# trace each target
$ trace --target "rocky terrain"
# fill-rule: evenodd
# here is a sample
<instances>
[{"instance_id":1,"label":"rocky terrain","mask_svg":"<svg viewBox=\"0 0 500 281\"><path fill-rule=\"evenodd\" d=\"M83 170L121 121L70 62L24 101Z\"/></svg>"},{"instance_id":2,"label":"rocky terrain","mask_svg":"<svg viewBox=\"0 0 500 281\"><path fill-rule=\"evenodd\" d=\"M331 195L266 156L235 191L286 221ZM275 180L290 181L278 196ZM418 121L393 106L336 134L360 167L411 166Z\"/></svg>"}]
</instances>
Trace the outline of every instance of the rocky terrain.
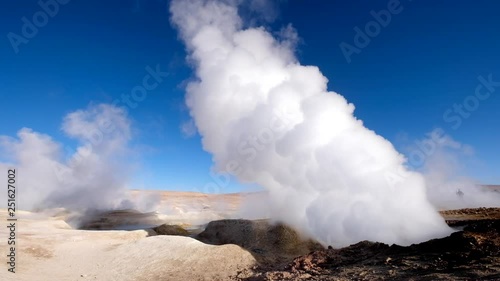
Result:
<instances>
[{"instance_id":1,"label":"rocky terrain","mask_svg":"<svg viewBox=\"0 0 500 281\"><path fill-rule=\"evenodd\" d=\"M184 192L142 193L135 191L137 197L160 196L156 203L164 212L128 210L76 213L61 209L30 212L19 211L17 252L19 257L15 275L0 270L0 280L131 280L250 280L472 280L500 280L500 208L484 208L441 211L442 215L450 226L458 231L448 237L406 247L364 241L341 249L326 248L283 224L276 224L266 220L249 220L239 219L238 209L245 195L212 195ZM6 256L9 250L4 242L0 247L0 256ZM7 213L4 208L0 213L0 220L6 220ZM0 237L7 237L7 228L0 228Z\"/></svg>"},{"instance_id":2,"label":"rocky terrain","mask_svg":"<svg viewBox=\"0 0 500 281\"><path fill-rule=\"evenodd\" d=\"M266 220L254 220L228 219L212 221L206 225L193 229L191 225L164 224L148 230L151 235L166 235L189 236L206 244L217 245L239 245L256 260L254 266L243 268L229 277L230 280L387 280L500 280L500 208L479 208L475 209L448 210L440 212L449 225L458 230L450 236L407 247L365 241L340 249L326 248L312 240L304 238L294 230L282 224L274 224ZM157 219L151 214L140 214L132 210L127 216L125 211L101 214L101 219L86 225L100 229L111 226L110 221L117 223L122 215L130 222L142 218L151 223Z\"/></svg>"},{"instance_id":3,"label":"rocky terrain","mask_svg":"<svg viewBox=\"0 0 500 281\"><path fill-rule=\"evenodd\" d=\"M500 280L500 208L481 208L475 209L450 210L442 212L443 216L453 225L460 225L464 228L447 237L405 247L365 241L340 249L331 248L315 251L301 256L286 264L278 265L262 264L252 272L240 272L238 280L337 280L455 280Z\"/></svg>"},{"instance_id":4,"label":"rocky terrain","mask_svg":"<svg viewBox=\"0 0 500 281\"><path fill-rule=\"evenodd\" d=\"M111 281L145 281L158 280L167 281L190 280L230 280L238 271L253 267L256 263L255 258L247 251L236 245L225 245L217 246L206 244L189 237L165 235L157 235L153 230L84 230L74 229L64 221L62 216L48 216L44 214L18 211L18 228L16 236L16 246L17 260L14 273L8 272L5 265L6 258L1 259L3 265L0 272L0 281L82 281L86 280ZM0 243L0 256L6 257L9 252L8 243ZM0 209L0 220L5 221L8 215L6 209ZM7 237L7 228L3 227L0 230L0 237Z\"/></svg>"},{"instance_id":5,"label":"rocky terrain","mask_svg":"<svg viewBox=\"0 0 500 281\"><path fill-rule=\"evenodd\" d=\"M310 239L304 238L297 232L291 228L283 224L275 224L265 220L223 220L210 222L202 232L194 237L204 243L215 245L235 244L245 249L252 254L259 264L279 264L289 261L295 257L309 253L316 250L325 249L322 245Z\"/></svg>"}]
</instances>

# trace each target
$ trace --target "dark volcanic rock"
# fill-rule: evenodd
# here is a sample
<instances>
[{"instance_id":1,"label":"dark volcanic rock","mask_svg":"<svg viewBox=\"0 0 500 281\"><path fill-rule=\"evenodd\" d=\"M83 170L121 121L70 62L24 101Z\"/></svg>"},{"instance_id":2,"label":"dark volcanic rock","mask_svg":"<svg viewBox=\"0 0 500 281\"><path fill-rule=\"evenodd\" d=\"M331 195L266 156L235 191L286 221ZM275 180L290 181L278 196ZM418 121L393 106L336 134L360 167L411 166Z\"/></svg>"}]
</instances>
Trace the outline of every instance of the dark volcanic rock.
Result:
<instances>
[{"instance_id":1,"label":"dark volcanic rock","mask_svg":"<svg viewBox=\"0 0 500 281\"><path fill-rule=\"evenodd\" d=\"M189 236L190 233L185 229L181 226L177 225L172 225L164 224L153 228L154 231L159 235L166 235L185 236Z\"/></svg>"},{"instance_id":2,"label":"dark volcanic rock","mask_svg":"<svg viewBox=\"0 0 500 281\"><path fill-rule=\"evenodd\" d=\"M468 221L463 231L456 232L447 237L405 247L365 241L340 249L330 248L313 252L296 258L291 262L279 270L270 270L262 267L251 276L240 280L430 280L500 280L500 220L493 219Z\"/></svg>"},{"instance_id":3,"label":"dark volcanic rock","mask_svg":"<svg viewBox=\"0 0 500 281\"><path fill-rule=\"evenodd\" d=\"M117 230L115 229L128 230L145 229L155 225L162 223L158 218L156 213L144 213L131 209L126 210L119 210L105 211L91 210L81 216L73 219L81 222L77 226L78 229L91 230Z\"/></svg>"},{"instance_id":4,"label":"dark volcanic rock","mask_svg":"<svg viewBox=\"0 0 500 281\"><path fill-rule=\"evenodd\" d=\"M315 250L323 249L323 246L312 240L301 237L296 231L285 225L281 224L272 224L266 220L221 220L210 222L204 231L199 234L196 238L205 243L217 245L230 244L236 244L246 249L253 254L256 259L262 264L277 265L281 265L280 263L289 261L295 257L309 253Z\"/></svg>"}]
</instances>

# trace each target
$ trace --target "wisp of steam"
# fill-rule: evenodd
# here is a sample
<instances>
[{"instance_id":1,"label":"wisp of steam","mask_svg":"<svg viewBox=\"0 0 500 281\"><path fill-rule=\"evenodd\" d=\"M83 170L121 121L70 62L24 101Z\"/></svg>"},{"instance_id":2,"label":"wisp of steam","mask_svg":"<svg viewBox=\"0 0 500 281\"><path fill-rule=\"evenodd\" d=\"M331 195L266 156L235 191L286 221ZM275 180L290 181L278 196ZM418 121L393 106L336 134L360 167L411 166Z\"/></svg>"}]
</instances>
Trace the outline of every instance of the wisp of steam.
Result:
<instances>
[{"instance_id":1,"label":"wisp of steam","mask_svg":"<svg viewBox=\"0 0 500 281\"><path fill-rule=\"evenodd\" d=\"M16 168L18 175L18 198L17 207L24 210L39 210L47 208L65 208L71 210L83 211L95 209L104 210L119 208L129 208L132 204L127 200L126 189L131 168L124 159L129 159L128 143L130 139L130 121L125 110L112 105L105 104L91 105L85 109L72 112L65 116L62 125L62 132L68 137L74 139L78 143L76 149L63 145L47 135L25 128L18 131L17 137L0 136L0 152L4 159L0 159L0 169L5 170L9 167Z\"/></svg>"},{"instance_id":2,"label":"wisp of steam","mask_svg":"<svg viewBox=\"0 0 500 281\"><path fill-rule=\"evenodd\" d=\"M326 244L342 246L365 240L406 245L448 235L452 231L427 199L424 176L407 169L405 157L396 151L391 143L367 128L353 114L355 107L342 96L327 89L327 80L316 66L301 66L294 54L294 46L297 36L292 27L286 27L277 38L262 27L247 27L237 12L241 1L185 0L173 0L170 7L171 18L188 50L189 61L194 65L196 78L187 87L187 103L203 142L203 148L212 154L217 171L231 173L242 182L255 183L268 190L273 219L283 221ZM391 175L402 175L395 180Z\"/></svg>"}]
</instances>

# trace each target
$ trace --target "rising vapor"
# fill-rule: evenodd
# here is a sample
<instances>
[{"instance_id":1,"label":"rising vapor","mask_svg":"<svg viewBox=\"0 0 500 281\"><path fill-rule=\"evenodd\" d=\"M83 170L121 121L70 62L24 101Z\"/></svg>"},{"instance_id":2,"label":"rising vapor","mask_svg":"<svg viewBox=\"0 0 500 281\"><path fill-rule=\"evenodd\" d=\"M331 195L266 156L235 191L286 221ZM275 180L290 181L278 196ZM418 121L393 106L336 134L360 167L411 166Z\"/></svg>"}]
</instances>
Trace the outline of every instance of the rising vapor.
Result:
<instances>
[{"instance_id":1,"label":"rising vapor","mask_svg":"<svg viewBox=\"0 0 500 281\"><path fill-rule=\"evenodd\" d=\"M0 136L0 150L4 159L0 159L0 168L4 171L8 166L15 167L18 172L18 208L29 210L49 208L65 208L71 210L83 211L91 209L109 209L130 207L130 203L126 198L126 191L129 173L132 168L124 161L129 155L128 143L130 139L130 122L124 110L107 104L90 105L86 110L79 110L68 114L63 120L62 131L69 137L77 141L79 145L74 150L68 147L64 147L49 136L26 128L20 129L16 137Z\"/></svg>"},{"instance_id":2,"label":"rising vapor","mask_svg":"<svg viewBox=\"0 0 500 281\"><path fill-rule=\"evenodd\" d=\"M425 178L427 189L427 196L432 204L440 209L456 209L469 208L492 207L500 207L500 193L496 192L485 186L482 186L478 181L466 176L467 174L465 164L470 162L470 158L474 155L474 150L471 146L462 144L446 134L441 129L435 129L427 135L429 137L420 142L431 144L435 147L426 152L425 162L420 169ZM441 135L438 142L434 141L432 135Z\"/></svg>"},{"instance_id":3,"label":"rising vapor","mask_svg":"<svg viewBox=\"0 0 500 281\"><path fill-rule=\"evenodd\" d=\"M190 62L194 65L197 80L187 86L187 104L203 141L204 149L213 154L216 170L223 172L230 172L243 182L256 183L269 191L272 218L283 221L326 244L344 246L363 240L369 240L406 245L448 235L451 231L427 199L424 176L405 167L406 158L396 151L390 142L363 126L362 121L353 117L354 107L343 96L327 90L327 80L316 66L303 66L296 59L293 48L297 36L291 27L287 27L277 39L262 27L247 28L238 13L238 7L243 1L173 0L170 7L171 18L187 48ZM403 175L396 180L391 179L391 175Z\"/></svg>"}]
</instances>

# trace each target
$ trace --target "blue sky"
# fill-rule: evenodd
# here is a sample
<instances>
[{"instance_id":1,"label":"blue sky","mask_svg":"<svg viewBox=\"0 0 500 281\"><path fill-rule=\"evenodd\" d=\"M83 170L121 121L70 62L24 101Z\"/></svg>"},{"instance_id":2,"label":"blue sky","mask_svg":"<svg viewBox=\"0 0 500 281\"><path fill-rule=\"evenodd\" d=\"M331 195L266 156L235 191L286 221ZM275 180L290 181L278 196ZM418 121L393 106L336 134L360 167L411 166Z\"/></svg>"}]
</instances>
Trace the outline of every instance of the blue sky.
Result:
<instances>
[{"instance_id":1,"label":"blue sky","mask_svg":"<svg viewBox=\"0 0 500 281\"><path fill-rule=\"evenodd\" d=\"M329 80L329 89L340 93L356 106L355 115L364 121L365 125L391 141L401 151L414 140L424 138L426 133L439 127L458 141L473 146L475 153L468 162L468 174L486 183L500 183L499 166L500 144L500 87L479 103L457 127L454 105L472 101L481 76L500 82L500 19L498 15L500 3L492 1L401 1L386 27L382 27L366 46L350 56L350 64L339 46L343 42L354 46L355 26L363 30L374 18L370 12L388 9L388 1L313 1L290 0L279 2L274 23L266 23L267 28L277 31L291 22L301 38L296 54L303 65L317 65ZM199 135L188 138L181 133L180 126L190 118L184 102L183 87L192 76L191 70L185 61L185 51L169 21L168 2L159 0L99 1L73 0L59 7L58 13L25 44L19 44L17 54L8 37L10 32L22 35L23 17L31 21L35 13L42 9L36 1L3 1L0 13L0 65L0 98L2 102L0 135L14 136L19 129L26 127L50 135L57 141L69 146L76 145L61 132L61 121L66 114L94 103L110 103L142 82L147 66L160 68L169 75L135 108L128 111L133 121L134 147L140 151L140 167L133 183L139 188L191 190L210 182L211 156L203 151ZM242 187L233 181L228 191L238 190ZM442 116L449 110L448 120Z\"/></svg>"}]
</instances>

